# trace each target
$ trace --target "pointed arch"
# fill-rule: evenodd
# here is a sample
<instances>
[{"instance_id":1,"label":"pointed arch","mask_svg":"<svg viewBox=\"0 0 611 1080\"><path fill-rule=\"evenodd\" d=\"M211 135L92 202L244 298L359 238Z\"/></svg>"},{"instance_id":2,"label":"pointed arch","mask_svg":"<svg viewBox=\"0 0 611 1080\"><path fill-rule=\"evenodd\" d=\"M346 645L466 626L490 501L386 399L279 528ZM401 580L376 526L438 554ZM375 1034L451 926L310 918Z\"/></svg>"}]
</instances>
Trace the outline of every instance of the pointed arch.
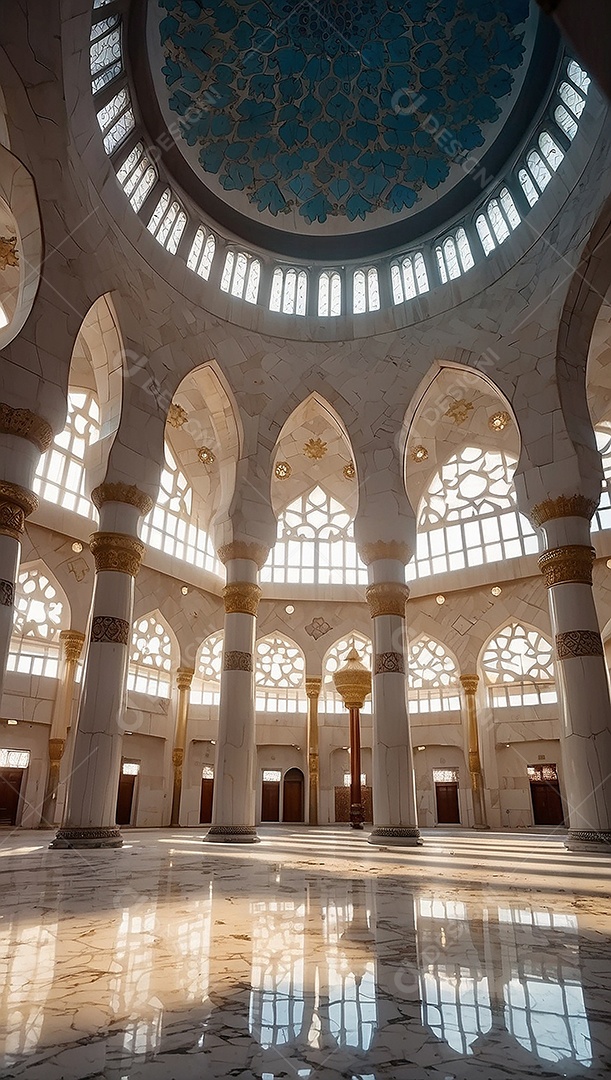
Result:
<instances>
[{"instance_id":1,"label":"pointed arch","mask_svg":"<svg viewBox=\"0 0 611 1080\"><path fill-rule=\"evenodd\" d=\"M150 695L169 698L172 690L172 675L178 665L180 653L178 641L174 632L167 620L158 608L135 619L133 623L127 686L129 690L145 693Z\"/></svg>"},{"instance_id":2,"label":"pointed arch","mask_svg":"<svg viewBox=\"0 0 611 1080\"><path fill-rule=\"evenodd\" d=\"M8 659L7 670L28 674L57 678L61 653L60 632L70 627L71 617L68 598L60 583L44 561L39 559L21 566L16 583L13 628Z\"/></svg>"},{"instance_id":3,"label":"pointed arch","mask_svg":"<svg viewBox=\"0 0 611 1080\"><path fill-rule=\"evenodd\" d=\"M268 712L305 712L307 707L305 692L305 656L299 645L291 639L279 632L273 632L257 640L255 648L255 689L257 710Z\"/></svg>"},{"instance_id":4,"label":"pointed arch","mask_svg":"<svg viewBox=\"0 0 611 1080\"><path fill-rule=\"evenodd\" d=\"M224 629L221 628L206 637L201 643L196 654L195 667L195 672L191 687L190 702L199 705L218 706L220 699L220 686L224 644Z\"/></svg>"},{"instance_id":5,"label":"pointed arch","mask_svg":"<svg viewBox=\"0 0 611 1080\"><path fill-rule=\"evenodd\" d=\"M461 706L460 699L459 667L455 656L448 647L423 631L409 643L408 664L408 695L411 711L425 713L447 711L459 711Z\"/></svg>"}]
</instances>

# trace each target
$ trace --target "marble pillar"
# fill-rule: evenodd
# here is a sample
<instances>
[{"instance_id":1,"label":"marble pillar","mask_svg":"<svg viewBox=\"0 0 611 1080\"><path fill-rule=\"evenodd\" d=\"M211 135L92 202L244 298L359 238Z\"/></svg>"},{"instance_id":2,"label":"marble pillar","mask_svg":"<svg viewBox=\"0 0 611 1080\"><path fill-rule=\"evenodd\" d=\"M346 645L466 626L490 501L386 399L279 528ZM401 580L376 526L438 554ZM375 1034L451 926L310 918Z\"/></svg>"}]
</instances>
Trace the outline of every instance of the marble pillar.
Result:
<instances>
[{"instance_id":1,"label":"marble pillar","mask_svg":"<svg viewBox=\"0 0 611 1080\"><path fill-rule=\"evenodd\" d=\"M467 714L468 759L472 796L474 821L472 826L477 829L488 829L484 792L483 776L480 753L476 696L479 680L478 674L466 674L459 677L465 696Z\"/></svg>"},{"instance_id":2,"label":"marble pillar","mask_svg":"<svg viewBox=\"0 0 611 1080\"><path fill-rule=\"evenodd\" d=\"M309 782L308 819L310 825L319 825L319 748L318 725L318 705L322 681L321 677L306 677L305 685L308 702L307 737L308 770Z\"/></svg>"},{"instance_id":3,"label":"marble pillar","mask_svg":"<svg viewBox=\"0 0 611 1080\"><path fill-rule=\"evenodd\" d=\"M5 403L0 403L0 694L1 698L13 628L14 599L21 554L21 539L24 531L26 518L38 508L38 499L32 490L36 471L41 455L50 447L53 437L52 429L45 420L26 409L15 409Z\"/></svg>"},{"instance_id":4,"label":"marble pillar","mask_svg":"<svg viewBox=\"0 0 611 1080\"><path fill-rule=\"evenodd\" d=\"M547 586L555 651L555 673L561 716L564 780L569 822L567 845L570 850L599 852L611 855L611 706L608 681L598 620L592 592L592 567L595 553L590 540L590 519L596 505L581 495L550 500L532 508L530 516L542 533L545 547L538 560Z\"/></svg>"},{"instance_id":5,"label":"marble pillar","mask_svg":"<svg viewBox=\"0 0 611 1080\"><path fill-rule=\"evenodd\" d=\"M75 736L73 757L63 821L51 848L82 848L121 847L122 838L116 823L116 806L122 747L126 686L133 617L134 583L145 549L137 534L139 519L150 510L152 501L134 486L105 483L91 494L100 512L100 531L91 536L90 545L96 567L89 646Z\"/></svg>"},{"instance_id":6,"label":"marble pillar","mask_svg":"<svg viewBox=\"0 0 611 1080\"><path fill-rule=\"evenodd\" d=\"M249 843L259 842L255 825L255 760L256 756L254 651L256 635L256 618L261 591L257 581L259 568L265 560L266 555L260 545L236 541L219 549L219 557L226 567L224 643L221 679L212 817L212 824L205 839L212 842Z\"/></svg>"},{"instance_id":7,"label":"marble pillar","mask_svg":"<svg viewBox=\"0 0 611 1080\"><path fill-rule=\"evenodd\" d=\"M54 705L48 745L49 761L49 770L46 783L40 826L42 828L52 828L56 823L57 794L59 783L60 769L71 719L72 706L76 681L77 664L80 658L85 638L83 632L72 630L60 631L60 644L62 652L60 673Z\"/></svg>"},{"instance_id":8,"label":"marble pillar","mask_svg":"<svg viewBox=\"0 0 611 1080\"><path fill-rule=\"evenodd\" d=\"M190 689L194 675L194 670L189 668L178 668L176 675L176 679L178 691L178 698L174 744L172 755L173 773L173 787L171 817L170 826L179 826L184 758L186 742Z\"/></svg>"},{"instance_id":9,"label":"marble pillar","mask_svg":"<svg viewBox=\"0 0 611 1080\"><path fill-rule=\"evenodd\" d=\"M406 662L405 605L410 593L404 577L408 554L403 544L392 542L381 542L365 546L361 555L368 566L369 584L366 594L373 625L373 805L374 827L368 840L372 844L413 846L422 844L417 821L414 769L405 680Z\"/></svg>"}]
</instances>

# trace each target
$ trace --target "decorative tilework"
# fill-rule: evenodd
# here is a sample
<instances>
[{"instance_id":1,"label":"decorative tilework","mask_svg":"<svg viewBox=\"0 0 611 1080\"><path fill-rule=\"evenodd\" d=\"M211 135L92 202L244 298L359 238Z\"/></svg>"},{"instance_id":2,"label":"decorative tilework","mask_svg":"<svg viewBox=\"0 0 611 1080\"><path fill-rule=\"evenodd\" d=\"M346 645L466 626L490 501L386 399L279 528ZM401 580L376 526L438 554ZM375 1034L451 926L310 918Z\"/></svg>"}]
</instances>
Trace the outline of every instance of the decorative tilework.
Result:
<instances>
[{"instance_id":1,"label":"decorative tilework","mask_svg":"<svg viewBox=\"0 0 611 1080\"><path fill-rule=\"evenodd\" d=\"M130 624L125 620L119 618L107 616L95 616L92 621L91 638L91 643L99 643L103 642L128 645L130 640Z\"/></svg>"},{"instance_id":2,"label":"decorative tilework","mask_svg":"<svg viewBox=\"0 0 611 1080\"><path fill-rule=\"evenodd\" d=\"M603 646L600 634L590 630L576 630L557 634L555 639L557 657L558 661L581 656L603 656Z\"/></svg>"},{"instance_id":3,"label":"decorative tilework","mask_svg":"<svg viewBox=\"0 0 611 1080\"><path fill-rule=\"evenodd\" d=\"M0 606L7 606L12 607L14 603L14 584L8 580L0 579Z\"/></svg>"},{"instance_id":4,"label":"decorative tilework","mask_svg":"<svg viewBox=\"0 0 611 1080\"><path fill-rule=\"evenodd\" d=\"M397 652L383 652L375 655L374 662L374 675L385 673L404 673L404 659L402 654Z\"/></svg>"},{"instance_id":5,"label":"decorative tilework","mask_svg":"<svg viewBox=\"0 0 611 1080\"><path fill-rule=\"evenodd\" d=\"M223 667L225 671L229 671L234 670L251 672L253 669L253 658L251 653L237 650L229 650L224 653L223 662Z\"/></svg>"}]
</instances>

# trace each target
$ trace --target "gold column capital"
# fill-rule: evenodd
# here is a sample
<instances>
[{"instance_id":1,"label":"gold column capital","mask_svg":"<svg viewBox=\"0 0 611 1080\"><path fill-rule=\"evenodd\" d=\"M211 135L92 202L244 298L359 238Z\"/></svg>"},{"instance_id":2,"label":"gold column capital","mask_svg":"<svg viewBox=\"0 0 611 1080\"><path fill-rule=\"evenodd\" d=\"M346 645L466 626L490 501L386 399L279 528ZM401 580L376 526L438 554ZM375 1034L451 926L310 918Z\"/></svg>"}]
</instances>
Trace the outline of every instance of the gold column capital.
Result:
<instances>
[{"instance_id":1,"label":"gold column capital","mask_svg":"<svg viewBox=\"0 0 611 1080\"><path fill-rule=\"evenodd\" d=\"M69 662L77 662L80 658L85 638L84 633L73 630L64 630L60 632L59 638L63 648L64 659Z\"/></svg>"},{"instance_id":2,"label":"gold column capital","mask_svg":"<svg viewBox=\"0 0 611 1080\"><path fill-rule=\"evenodd\" d=\"M365 594L372 618L383 615L395 615L405 618L405 604L409 597L409 588L406 583L394 582L382 582L368 586Z\"/></svg>"},{"instance_id":3,"label":"gold column capital","mask_svg":"<svg viewBox=\"0 0 611 1080\"><path fill-rule=\"evenodd\" d=\"M382 560L392 560L407 564L410 560L413 553L408 544L402 541L380 541L363 544L359 551L360 558L366 566L375 561Z\"/></svg>"},{"instance_id":4,"label":"gold column capital","mask_svg":"<svg viewBox=\"0 0 611 1080\"><path fill-rule=\"evenodd\" d=\"M581 494L574 494L569 496L565 495L548 499L532 507L529 513L531 519L535 526L540 527L546 522L550 520L567 517L582 517L590 521L597 507L597 503Z\"/></svg>"},{"instance_id":5,"label":"gold column capital","mask_svg":"<svg viewBox=\"0 0 611 1080\"><path fill-rule=\"evenodd\" d=\"M194 675L194 669L181 667L176 670L176 681L179 691L188 690L190 689Z\"/></svg>"},{"instance_id":6,"label":"gold column capital","mask_svg":"<svg viewBox=\"0 0 611 1080\"><path fill-rule=\"evenodd\" d=\"M91 494L91 498L98 511L106 502L117 502L135 506L144 517L153 508L154 502L150 496L143 492L135 485L129 485L123 482L105 482L96 487Z\"/></svg>"},{"instance_id":7,"label":"gold column capital","mask_svg":"<svg viewBox=\"0 0 611 1080\"><path fill-rule=\"evenodd\" d=\"M261 589L255 582L230 582L224 587L223 594L226 613L243 613L256 616L261 595Z\"/></svg>"},{"instance_id":8,"label":"gold column capital","mask_svg":"<svg viewBox=\"0 0 611 1080\"><path fill-rule=\"evenodd\" d=\"M19 541L24 531L26 518L38 508L39 500L34 493L18 485L5 481L0 481L0 535L6 535Z\"/></svg>"},{"instance_id":9,"label":"gold column capital","mask_svg":"<svg viewBox=\"0 0 611 1080\"><path fill-rule=\"evenodd\" d=\"M65 744L65 740L62 738L49 738L48 748L49 760L53 763L57 763L61 761L64 752Z\"/></svg>"},{"instance_id":10,"label":"gold column capital","mask_svg":"<svg viewBox=\"0 0 611 1080\"><path fill-rule=\"evenodd\" d=\"M305 684L306 694L308 698L313 698L318 699L322 685L322 677L306 677Z\"/></svg>"},{"instance_id":11,"label":"gold column capital","mask_svg":"<svg viewBox=\"0 0 611 1080\"><path fill-rule=\"evenodd\" d=\"M565 545L560 547L549 549L543 552L538 559L538 565L545 579L546 588L562 583L577 583L592 584L592 568L595 555L595 549L587 545Z\"/></svg>"},{"instance_id":12,"label":"gold column capital","mask_svg":"<svg viewBox=\"0 0 611 1080\"><path fill-rule=\"evenodd\" d=\"M96 572L109 570L128 574L134 577L138 574L146 546L140 540L126 534L98 532L90 536L90 546L95 562Z\"/></svg>"},{"instance_id":13,"label":"gold column capital","mask_svg":"<svg viewBox=\"0 0 611 1080\"><path fill-rule=\"evenodd\" d=\"M269 547L261 543L246 541L235 540L218 548L217 553L219 559L225 566L229 561L238 560L249 560L255 562L260 570L265 563L269 554Z\"/></svg>"},{"instance_id":14,"label":"gold column capital","mask_svg":"<svg viewBox=\"0 0 611 1080\"><path fill-rule=\"evenodd\" d=\"M41 417L26 408L14 408L3 401L0 405L0 433L21 437L33 443L41 453L47 452L53 441L53 432L49 423Z\"/></svg>"},{"instance_id":15,"label":"gold column capital","mask_svg":"<svg viewBox=\"0 0 611 1080\"><path fill-rule=\"evenodd\" d=\"M458 676L466 695L474 695L476 694L479 682L479 676L476 674L466 674Z\"/></svg>"}]
</instances>

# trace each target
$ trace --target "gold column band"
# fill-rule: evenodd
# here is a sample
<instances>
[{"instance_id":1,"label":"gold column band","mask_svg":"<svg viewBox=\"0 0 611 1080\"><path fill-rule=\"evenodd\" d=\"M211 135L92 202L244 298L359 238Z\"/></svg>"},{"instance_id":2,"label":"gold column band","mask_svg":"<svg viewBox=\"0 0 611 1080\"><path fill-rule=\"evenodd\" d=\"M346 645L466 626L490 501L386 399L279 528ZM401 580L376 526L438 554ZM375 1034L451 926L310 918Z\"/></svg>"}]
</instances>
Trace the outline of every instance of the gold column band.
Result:
<instances>
[{"instance_id":1,"label":"gold column band","mask_svg":"<svg viewBox=\"0 0 611 1080\"><path fill-rule=\"evenodd\" d=\"M26 408L13 408L6 403L0 403L0 433L21 437L33 443L41 453L47 452L53 441L53 432L49 423L41 417Z\"/></svg>"},{"instance_id":2,"label":"gold column band","mask_svg":"<svg viewBox=\"0 0 611 1080\"><path fill-rule=\"evenodd\" d=\"M256 616L261 595L261 589L257 584L249 582L235 582L227 584L224 588L223 593L226 614L243 613Z\"/></svg>"},{"instance_id":3,"label":"gold column band","mask_svg":"<svg viewBox=\"0 0 611 1080\"><path fill-rule=\"evenodd\" d=\"M366 590L366 599L370 609L371 618L383 615L395 615L405 618L405 605L409 595L409 588L405 583L386 582L369 585Z\"/></svg>"},{"instance_id":4,"label":"gold column band","mask_svg":"<svg viewBox=\"0 0 611 1080\"><path fill-rule=\"evenodd\" d=\"M104 482L93 490L91 496L92 501L98 510L107 502L123 503L135 506L143 516L149 513L154 504L153 500L146 494L138 489L136 485L129 485L122 482Z\"/></svg>"},{"instance_id":5,"label":"gold column band","mask_svg":"<svg viewBox=\"0 0 611 1080\"><path fill-rule=\"evenodd\" d=\"M255 562L259 569L263 566L267 559L269 553L269 549L266 545L253 542L241 541L237 540L221 546L217 550L219 560L225 565L230 561L237 560L249 560Z\"/></svg>"},{"instance_id":6,"label":"gold column band","mask_svg":"<svg viewBox=\"0 0 611 1080\"><path fill-rule=\"evenodd\" d=\"M562 495L554 499L549 499L531 508L529 516L536 527L540 527L549 520L567 517L580 517L590 520L596 509L597 503L580 494L575 494L570 496Z\"/></svg>"},{"instance_id":7,"label":"gold column band","mask_svg":"<svg viewBox=\"0 0 611 1080\"><path fill-rule=\"evenodd\" d=\"M186 668L177 668L176 677L177 688L181 691L185 691L190 689L195 672L194 669Z\"/></svg>"},{"instance_id":8,"label":"gold column band","mask_svg":"<svg viewBox=\"0 0 611 1080\"><path fill-rule=\"evenodd\" d=\"M377 541L375 542L363 544L359 552L360 557L365 565L370 565L372 562L380 560L391 560L398 561L404 564L408 563L413 553L408 544L401 541Z\"/></svg>"},{"instance_id":9,"label":"gold column band","mask_svg":"<svg viewBox=\"0 0 611 1080\"><path fill-rule=\"evenodd\" d=\"M64 630L60 632L59 638L63 647L64 657L67 662L77 662L80 658L85 638L84 633L72 630Z\"/></svg>"},{"instance_id":10,"label":"gold column band","mask_svg":"<svg viewBox=\"0 0 611 1080\"><path fill-rule=\"evenodd\" d=\"M543 552L538 559L538 565L545 579L546 588L550 588L555 585L568 582L577 583L592 584L592 568L595 555L595 549L586 545L567 545L550 549Z\"/></svg>"},{"instance_id":11,"label":"gold column band","mask_svg":"<svg viewBox=\"0 0 611 1080\"><path fill-rule=\"evenodd\" d=\"M90 537L90 547L95 561L96 571L115 571L128 574L134 577L138 574L146 546L139 540L126 534L97 532Z\"/></svg>"},{"instance_id":12,"label":"gold column band","mask_svg":"<svg viewBox=\"0 0 611 1080\"><path fill-rule=\"evenodd\" d=\"M26 518L38 508L39 501L36 495L32 492L8 481L0 481L0 535L6 535L19 541L24 531Z\"/></svg>"}]
</instances>

